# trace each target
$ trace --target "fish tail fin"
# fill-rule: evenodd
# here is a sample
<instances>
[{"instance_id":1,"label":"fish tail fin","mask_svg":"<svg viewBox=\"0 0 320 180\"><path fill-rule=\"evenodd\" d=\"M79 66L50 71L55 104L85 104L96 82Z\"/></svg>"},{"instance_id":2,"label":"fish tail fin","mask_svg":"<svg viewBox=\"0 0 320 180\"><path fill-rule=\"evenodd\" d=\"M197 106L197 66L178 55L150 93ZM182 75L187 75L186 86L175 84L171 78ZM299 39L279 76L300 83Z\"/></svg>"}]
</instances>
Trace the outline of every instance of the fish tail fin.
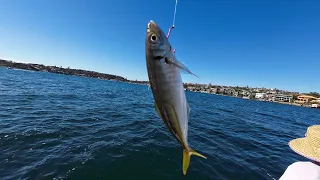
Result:
<instances>
[{"instance_id":1,"label":"fish tail fin","mask_svg":"<svg viewBox=\"0 0 320 180\"><path fill-rule=\"evenodd\" d=\"M207 159L206 157L195 151L190 148L186 149L184 149L183 152L183 173L185 176L190 163L190 159L191 155L195 155L201 157L205 159Z\"/></svg>"}]
</instances>

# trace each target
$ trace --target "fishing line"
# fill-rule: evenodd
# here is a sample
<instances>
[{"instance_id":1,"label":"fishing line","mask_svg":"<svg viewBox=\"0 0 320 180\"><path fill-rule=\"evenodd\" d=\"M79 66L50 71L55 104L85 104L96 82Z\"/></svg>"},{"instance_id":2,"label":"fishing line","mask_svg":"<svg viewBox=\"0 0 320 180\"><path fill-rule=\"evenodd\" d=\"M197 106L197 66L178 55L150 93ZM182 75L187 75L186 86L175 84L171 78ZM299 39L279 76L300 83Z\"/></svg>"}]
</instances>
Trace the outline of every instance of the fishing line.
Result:
<instances>
[{"instance_id":1,"label":"fishing line","mask_svg":"<svg viewBox=\"0 0 320 180\"><path fill-rule=\"evenodd\" d=\"M177 6L178 0L176 0L175 5L174 13L173 18L173 24L170 28L167 35L167 40L169 38L171 31L174 27L175 26L175 22L176 16Z\"/></svg>"},{"instance_id":2,"label":"fishing line","mask_svg":"<svg viewBox=\"0 0 320 180\"><path fill-rule=\"evenodd\" d=\"M178 0L176 0L174 14L173 19L173 23L172 27L174 27L175 22L176 12Z\"/></svg>"}]
</instances>

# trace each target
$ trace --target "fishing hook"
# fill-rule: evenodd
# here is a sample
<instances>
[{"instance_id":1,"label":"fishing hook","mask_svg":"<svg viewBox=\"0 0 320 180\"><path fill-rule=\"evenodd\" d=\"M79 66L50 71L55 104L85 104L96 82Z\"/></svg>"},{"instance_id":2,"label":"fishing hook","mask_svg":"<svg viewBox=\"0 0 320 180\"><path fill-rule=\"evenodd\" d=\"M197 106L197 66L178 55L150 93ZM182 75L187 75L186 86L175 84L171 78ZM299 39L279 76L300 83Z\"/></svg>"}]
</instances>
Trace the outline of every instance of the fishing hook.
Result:
<instances>
[{"instance_id":1,"label":"fishing hook","mask_svg":"<svg viewBox=\"0 0 320 180\"><path fill-rule=\"evenodd\" d=\"M169 29L167 36L167 40L168 39L170 35L172 30L174 27L175 22L176 12L178 0L176 0L174 12L173 19L173 24ZM176 49L175 50L174 48L173 53L175 53Z\"/></svg>"},{"instance_id":2,"label":"fishing hook","mask_svg":"<svg viewBox=\"0 0 320 180\"><path fill-rule=\"evenodd\" d=\"M178 0L176 0L174 12L173 19L173 24L170 28L167 35L167 40L169 38L171 31L174 27L175 22L176 12Z\"/></svg>"}]
</instances>

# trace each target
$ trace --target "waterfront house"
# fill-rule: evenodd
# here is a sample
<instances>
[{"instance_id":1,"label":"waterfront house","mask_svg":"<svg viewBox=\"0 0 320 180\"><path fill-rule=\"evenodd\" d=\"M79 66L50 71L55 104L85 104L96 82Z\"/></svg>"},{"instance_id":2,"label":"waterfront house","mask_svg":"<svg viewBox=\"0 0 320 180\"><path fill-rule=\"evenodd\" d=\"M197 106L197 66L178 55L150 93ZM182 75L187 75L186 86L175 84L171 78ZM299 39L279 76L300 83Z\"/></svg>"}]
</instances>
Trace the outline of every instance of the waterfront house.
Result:
<instances>
[{"instance_id":1,"label":"waterfront house","mask_svg":"<svg viewBox=\"0 0 320 180\"><path fill-rule=\"evenodd\" d=\"M292 102L293 98L293 95L278 94L274 94L273 99L273 101L288 102Z\"/></svg>"},{"instance_id":2,"label":"waterfront house","mask_svg":"<svg viewBox=\"0 0 320 180\"><path fill-rule=\"evenodd\" d=\"M217 88L210 88L211 90L212 95L213 94L217 94L218 90Z\"/></svg>"},{"instance_id":3,"label":"waterfront house","mask_svg":"<svg viewBox=\"0 0 320 180\"><path fill-rule=\"evenodd\" d=\"M249 96L250 94L251 93L247 90L242 90L239 94L239 95L244 96Z\"/></svg>"},{"instance_id":4,"label":"waterfront house","mask_svg":"<svg viewBox=\"0 0 320 180\"><path fill-rule=\"evenodd\" d=\"M273 101L274 99L274 94L268 93L266 93L266 100L269 101Z\"/></svg>"},{"instance_id":5,"label":"waterfront house","mask_svg":"<svg viewBox=\"0 0 320 180\"><path fill-rule=\"evenodd\" d=\"M265 93L256 93L255 96L256 99L263 99L267 97L267 94Z\"/></svg>"},{"instance_id":6,"label":"waterfront house","mask_svg":"<svg viewBox=\"0 0 320 180\"><path fill-rule=\"evenodd\" d=\"M298 102L303 103L307 103L317 100L317 98L313 96L307 95L301 95L297 97Z\"/></svg>"}]
</instances>

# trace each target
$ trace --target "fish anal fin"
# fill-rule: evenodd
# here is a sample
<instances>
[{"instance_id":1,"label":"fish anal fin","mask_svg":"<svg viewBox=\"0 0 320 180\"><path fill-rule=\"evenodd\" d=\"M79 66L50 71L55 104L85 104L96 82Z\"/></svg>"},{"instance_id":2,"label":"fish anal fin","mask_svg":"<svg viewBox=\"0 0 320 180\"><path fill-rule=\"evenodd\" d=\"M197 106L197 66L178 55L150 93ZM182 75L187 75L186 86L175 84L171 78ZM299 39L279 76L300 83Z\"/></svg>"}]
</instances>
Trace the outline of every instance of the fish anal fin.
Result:
<instances>
[{"instance_id":1,"label":"fish anal fin","mask_svg":"<svg viewBox=\"0 0 320 180\"><path fill-rule=\"evenodd\" d=\"M157 113L157 114L162 120L169 131L174 135L174 132L173 132L169 122L169 118L166 112L167 111L160 111L160 110L156 103L154 104L155 108L155 109Z\"/></svg>"},{"instance_id":2,"label":"fish anal fin","mask_svg":"<svg viewBox=\"0 0 320 180\"><path fill-rule=\"evenodd\" d=\"M186 175L190 162L190 159L191 155L195 155L201 157L205 159L207 159L206 157L195 151L189 148L190 149L184 149L183 152L183 165L182 170L183 168L183 174Z\"/></svg>"},{"instance_id":3,"label":"fish anal fin","mask_svg":"<svg viewBox=\"0 0 320 180\"><path fill-rule=\"evenodd\" d=\"M163 119L163 116L162 116L156 103L155 101L154 106L155 106L155 110L158 116L162 119Z\"/></svg>"}]
</instances>

